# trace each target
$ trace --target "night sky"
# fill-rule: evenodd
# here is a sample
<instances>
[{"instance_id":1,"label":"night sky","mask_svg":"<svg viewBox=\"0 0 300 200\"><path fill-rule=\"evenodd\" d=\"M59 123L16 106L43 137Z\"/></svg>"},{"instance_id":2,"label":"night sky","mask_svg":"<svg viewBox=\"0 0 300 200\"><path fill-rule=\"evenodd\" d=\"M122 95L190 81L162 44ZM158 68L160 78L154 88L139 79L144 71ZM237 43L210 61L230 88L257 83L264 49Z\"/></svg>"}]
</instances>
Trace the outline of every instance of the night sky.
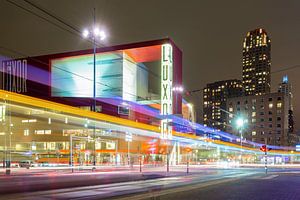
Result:
<instances>
[{"instance_id":1,"label":"night sky","mask_svg":"<svg viewBox=\"0 0 300 200\"><path fill-rule=\"evenodd\" d=\"M243 1L237 0L233 1L211 0L207 1L193 0L180 1L170 0L107 0L103 1L73 0L29 0L80 31L86 27L92 25L93 15L93 8L96 7L97 22L109 33L109 40L102 46L106 46L169 37L183 50L183 73L184 86L186 90L202 89L207 83L227 79L241 79L242 71L242 41L247 32L256 28L264 28L270 37L272 46L271 54L272 60L271 71L275 71L298 65L300 65L300 1L294 0L275 0L265 1L259 0ZM14 50L19 53L8 52L1 47L0 51L1 55L7 55L13 57L20 57L38 55L91 48L91 44L82 39L73 29L45 14L21 0L0 0L0 21L1 29L0 46ZM272 91L276 91L282 76L286 73L293 85L294 101L294 107L296 118L296 124L300 119L300 106L295 104L300 98L300 81L299 77L300 67L290 70L272 74ZM198 106L198 115L202 116L202 92L186 98ZM11 1L61 26L60 28L10 3Z\"/></svg>"}]
</instances>

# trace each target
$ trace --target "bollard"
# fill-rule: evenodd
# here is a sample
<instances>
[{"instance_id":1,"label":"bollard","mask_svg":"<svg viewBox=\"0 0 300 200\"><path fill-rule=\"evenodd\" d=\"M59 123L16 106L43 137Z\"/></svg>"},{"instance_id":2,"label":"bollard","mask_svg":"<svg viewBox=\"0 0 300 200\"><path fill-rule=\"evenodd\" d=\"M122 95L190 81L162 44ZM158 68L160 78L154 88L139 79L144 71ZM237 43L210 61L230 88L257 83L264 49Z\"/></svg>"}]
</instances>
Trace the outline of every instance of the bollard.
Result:
<instances>
[{"instance_id":1,"label":"bollard","mask_svg":"<svg viewBox=\"0 0 300 200\"><path fill-rule=\"evenodd\" d=\"M11 170L10 169L6 169L6 175L10 175L11 174Z\"/></svg>"}]
</instances>

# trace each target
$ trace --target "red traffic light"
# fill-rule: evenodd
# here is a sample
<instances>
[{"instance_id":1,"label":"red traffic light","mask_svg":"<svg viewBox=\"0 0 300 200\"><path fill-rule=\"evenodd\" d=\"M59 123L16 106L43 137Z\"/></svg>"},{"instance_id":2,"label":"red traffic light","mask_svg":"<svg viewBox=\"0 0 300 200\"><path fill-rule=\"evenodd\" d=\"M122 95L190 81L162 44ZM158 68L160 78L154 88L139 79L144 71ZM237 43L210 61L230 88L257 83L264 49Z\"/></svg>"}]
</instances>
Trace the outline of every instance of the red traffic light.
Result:
<instances>
[{"instance_id":1,"label":"red traffic light","mask_svg":"<svg viewBox=\"0 0 300 200\"><path fill-rule=\"evenodd\" d=\"M267 146L266 145L262 145L260 148L261 151L266 152L272 150L271 148L267 148Z\"/></svg>"},{"instance_id":2,"label":"red traffic light","mask_svg":"<svg viewBox=\"0 0 300 200\"><path fill-rule=\"evenodd\" d=\"M267 150L267 149L266 145L262 145L260 148L261 151L266 152Z\"/></svg>"}]
</instances>

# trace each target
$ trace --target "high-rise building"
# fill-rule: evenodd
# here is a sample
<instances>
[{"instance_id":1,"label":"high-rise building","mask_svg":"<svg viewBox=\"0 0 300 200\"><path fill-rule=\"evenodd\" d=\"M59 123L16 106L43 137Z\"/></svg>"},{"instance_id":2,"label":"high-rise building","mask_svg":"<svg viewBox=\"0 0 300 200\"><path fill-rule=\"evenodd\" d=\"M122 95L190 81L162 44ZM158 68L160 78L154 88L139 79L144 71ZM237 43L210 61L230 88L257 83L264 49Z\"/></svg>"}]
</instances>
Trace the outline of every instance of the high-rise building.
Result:
<instances>
[{"instance_id":1,"label":"high-rise building","mask_svg":"<svg viewBox=\"0 0 300 200\"><path fill-rule=\"evenodd\" d=\"M261 29L256 29L247 33L243 43L243 69L242 76L243 86L245 91L245 95L256 95L265 94L270 92L270 85L271 79L270 75L271 59L271 44L270 39L265 30L260 28Z\"/></svg>"},{"instance_id":2,"label":"high-rise building","mask_svg":"<svg viewBox=\"0 0 300 200\"><path fill-rule=\"evenodd\" d=\"M278 90L278 92L284 93L285 95L289 97L290 103L289 101L290 107L290 109L293 110L292 101L293 96L292 93L292 86L290 82L289 84L288 77L286 74L284 77L283 75L282 81L279 85Z\"/></svg>"},{"instance_id":3,"label":"high-rise building","mask_svg":"<svg viewBox=\"0 0 300 200\"><path fill-rule=\"evenodd\" d=\"M297 139L294 130L294 124L293 109L292 100L293 96L292 91L292 87L291 83L289 83L287 74L284 77L283 75L282 83L279 84L278 91L279 92L283 93L286 97L287 95L288 103L288 133L289 143L293 144L297 142Z\"/></svg>"},{"instance_id":4,"label":"high-rise building","mask_svg":"<svg viewBox=\"0 0 300 200\"><path fill-rule=\"evenodd\" d=\"M266 139L268 144L277 145L286 145L284 141L288 141L284 138L287 138L287 119L284 117L288 115L282 111L288 109L283 109L286 105L282 102L287 102L282 98L286 97L281 93L269 93L271 94L261 95L245 96L236 98L232 98L228 100L227 105L229 110L232 114L228 114L228 122L231 126L227 126L227 131L235 134L239 135L239 131L236 125L235 121L241 117L245 119L247 123L243 129L243 137L249 140L260 143L265 143Z\"/></svg>"},{"instance_id":5,"label":"high-rise building","mask_svg":"<svg viewBox=\"0 0 300 200\"><path fill-rule=\"evenodd\" d=\"M246 124L242 131L243 137L254 142L263 143L267 142L267 144L274 145L285 146L289 145L293 145L294 137L293 131L289 130L290 125L294 125L290 121L289 98L290 97L281 92L274 93L270 93L262 95L243 96L234 98L227 99L227 107L230 114L227 115L227 132L229 132L238 135L240 134L238 129L236 126L236 120L241 117L245 119L247 123Z\"/></svg>"},{"instance_id":6,"label":"high-rise building","mask_svg":"<svg viewBox=\"0 0 300 200\"><path fill-rule=\"evenodd\" d=\"M207 84L206 88L204 88L203 97L203 116L204 122L203 120L204 125L216 128L216 129L224 131L226 130L226 113L223 111L226 110L226 101L228 98L240 96L242 93L242 83L241 81L236 79L231 79L233 80L225 80Z\"/></svg>"}]
</instances>

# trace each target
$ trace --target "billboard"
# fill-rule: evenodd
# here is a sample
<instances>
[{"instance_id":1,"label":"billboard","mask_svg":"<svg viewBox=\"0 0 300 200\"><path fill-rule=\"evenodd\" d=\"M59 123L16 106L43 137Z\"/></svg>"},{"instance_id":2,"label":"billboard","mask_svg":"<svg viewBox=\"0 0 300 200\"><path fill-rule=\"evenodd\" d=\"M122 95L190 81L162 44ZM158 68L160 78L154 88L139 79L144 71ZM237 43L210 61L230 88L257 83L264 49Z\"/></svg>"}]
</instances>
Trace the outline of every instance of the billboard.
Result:
<instances>
[{"instance_id":1,"label":"billboard","mask_svg":"<svg viewBox=\"0 0 300 200\"><path fill-rule=\"evenodd\" d=\"M96 60L95 64L96 70L96 97L107 98L114 98L118 97L125 100L134 101L136 100L137 92L137 64L132 60L123 52L110 52L108 53L100 53L96 54ZM93 71L94 67L93 54L84 55L54 59L51 60L51 95L57 97L93 97L93 86L94 82L93 77Z\"/></svg>"}]
</instances>

